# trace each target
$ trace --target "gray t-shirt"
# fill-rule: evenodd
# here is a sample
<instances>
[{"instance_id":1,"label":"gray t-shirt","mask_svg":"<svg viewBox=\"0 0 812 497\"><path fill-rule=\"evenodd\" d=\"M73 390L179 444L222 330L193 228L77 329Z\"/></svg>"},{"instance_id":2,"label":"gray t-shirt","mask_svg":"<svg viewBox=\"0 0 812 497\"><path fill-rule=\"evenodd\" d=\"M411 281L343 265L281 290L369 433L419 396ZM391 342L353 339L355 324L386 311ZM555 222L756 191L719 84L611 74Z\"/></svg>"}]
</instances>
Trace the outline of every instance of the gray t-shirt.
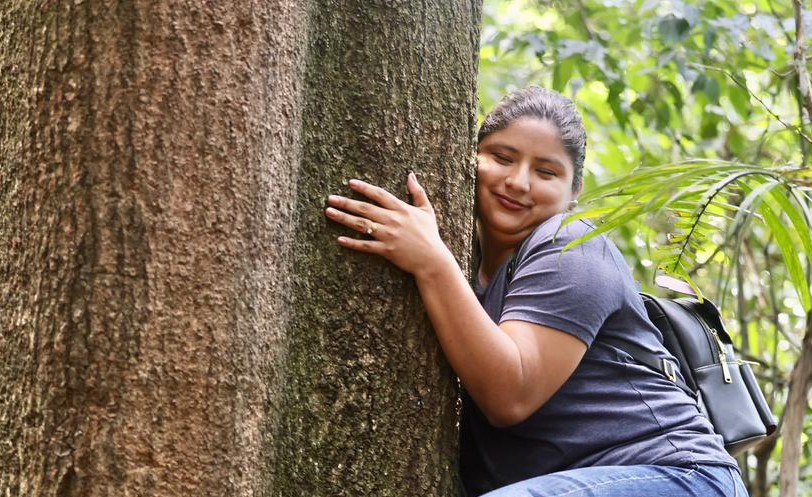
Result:
<instances>
[{"instance_id":1,"label":"gray t-shirt","mask_svg":"<svg viewBox=\"0 0 812 497\"><path fill-rule=\"evenodd\" d=\"M700 413L694 400L661 375L638 363L627 353L602 341L602 337L631 342L662 355L666 355L661 334L648 319L637 285L624 259L612 242L602 235L562 253L563 246L591 229L587 222L577 221L559 229L563 217L558 215L540 225L520 248L512 280L507 284L505 263L485 288L476 289L480 301L494 322L517 320L543 325L574 335L589 347L573 374L545 405L520 424L504 428L492 427L468 395L464 395L461 446L461 476L468 495L477 495L514 482L549 473L586 466L652 464L685 467L695 463L720 464L737 467L707 419Z\"/></svg>"}]
</instances>

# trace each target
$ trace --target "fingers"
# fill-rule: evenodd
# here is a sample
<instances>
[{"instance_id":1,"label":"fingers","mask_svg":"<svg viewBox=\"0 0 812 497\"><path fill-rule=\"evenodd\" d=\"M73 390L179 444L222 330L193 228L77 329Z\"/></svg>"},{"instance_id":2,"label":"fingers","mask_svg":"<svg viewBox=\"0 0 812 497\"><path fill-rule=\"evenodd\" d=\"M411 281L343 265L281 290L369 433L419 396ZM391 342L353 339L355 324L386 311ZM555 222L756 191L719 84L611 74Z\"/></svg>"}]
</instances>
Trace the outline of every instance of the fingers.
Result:
<instances>
[{"instance_id":1,"label":"fingers","mask_svg":"<svg viewBox=\"0 0 812 497\"><path fill-rule=\"evenodd\" d=\"M351 179L348 183L351 189L368 198L371 202L357 200L337 195L330 195L327 199L328 207L324 214L330 219L357 232L372 237L357 239L343 236L338 239L340 245L354 250L387 256L390 244L404 233L418 233L427 229L436 231L436 223L433 217L434 213L425 191L414 174L410 173L407 180L407 189L413 199L413 205L406 203L384 189L360 180Z\"/></svg>"},{"instance_id":2,"label":"fingers","mask_svg":"<svg viewBox=\"0 0 812 497\"><path fill-rule=\"evenodd\" d=\"M404 202L386 190L377 186L370 184L360 180L352 179L347 183L352 189L362 194L382 207L384 209L379 209L367 203L346 199L346 205L334 204L331 202L332 205L375 219L380 219L384 210L395 210L404 206ZM414 206L422 208L431 208L431 204L424 189L419 183L414 173L409 173L407 180L407 189L414 200ZM329 200L340 199L344 197L339 197L331 196Z\"/></svg>"},{"instance_id":3,"label":"fingers","mask_svg":"<svg viewBox=\"0 0 812 497\"><path fill-rule=\"evenodd\" d=\"M360 180L350 180L349 187L381 205L374 205L370 203L332 194L326 199L329 206L325 211L326 216L334 221L358 232L374 237L379 236L383 230L384 224L390 221L395 209L403 207L405 204L385 190ZM358 249L354 243L341 243L346 247L368 252L372 249L366 245L362 245Z\"/></svg>"},{"instance_id":4,"label":"fingers","mask_svg":"<svg viewBox=\"0 0 812 497\"><path fill-rule=\"evenodd\" d=\"M385 222L387 218L386 210L382 208L369 203L337 195L330 195L327 200L328 205L341 210L379 222Z\"/></svg>"},{"instance_id":5,"label":"fingers","mask_svg":"<svg viewBox=\"0 0 812 497\"><path fill-rule=\"evenodd\" d=\"M348 186L355 191L362 194L382 207L386 209L396 209L402 205L402 201L386 190L382 188L365 182L360 180L353 179L348 182Z\"/></svg>"},{"instance_id":6,"label":"fingers","mask_svg":"<svg viewBox=\"0 0 812 497\"><path fill-rule=\"evenodd\" d=\"M340 245L346 248L361 252L377 255L381 255L384 251L384 243L373 240L353 239L355 238L340 236L337 240Z\"/></svg>"},{"instance_id":7,"label":"fingers","mask_svg":"<svg viewBox=\"0 0 812 497\"><path fill-rule=\"evenodd\" d=\"M380 232L382 228L382 225L364 217L352 215L331 207L326 209L325 214L332 220L358 232L366 234L370 236L374 236Z\"/></svg>"}]
</instances>

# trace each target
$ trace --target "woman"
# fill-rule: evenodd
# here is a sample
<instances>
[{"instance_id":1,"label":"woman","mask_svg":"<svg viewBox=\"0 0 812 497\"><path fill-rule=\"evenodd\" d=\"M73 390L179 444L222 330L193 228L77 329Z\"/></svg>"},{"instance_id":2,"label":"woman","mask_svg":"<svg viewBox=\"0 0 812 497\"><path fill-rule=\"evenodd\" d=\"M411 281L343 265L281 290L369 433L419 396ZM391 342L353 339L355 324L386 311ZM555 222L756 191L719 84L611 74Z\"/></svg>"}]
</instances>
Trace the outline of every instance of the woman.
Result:
<instances>
[{"instance_id":1,"label":"woman","mask_svg":"<svg viewBox=\"0 0 812 497\"><path fill-rule=\"evenodd\" d=\"M731 497L747 495L735 462L724 450L722 441L686 394L662 376L636 363L625 351L604 342L604 338L632 342L666 356L659 333L649 321L630 271L614 245L606 237L597 237L564 253L562 247L591 229L584 221L561 226L561 221L581 191L586 134L579 114L570 100L550 90L530 87L506 96L486 118L478 134L477 221L480 255L476 288L472 289L439 235L430 201L412 173L406 181L415 205L409 205L381 188L353 179L348 186L373 202L330 196L326 216L369 237L365 239L338 237L342 247L382 256L414 276L443 351L464 386L461 452L461 476L467 495L552 497L657 496Z\"/></svg>"}]
</instances>

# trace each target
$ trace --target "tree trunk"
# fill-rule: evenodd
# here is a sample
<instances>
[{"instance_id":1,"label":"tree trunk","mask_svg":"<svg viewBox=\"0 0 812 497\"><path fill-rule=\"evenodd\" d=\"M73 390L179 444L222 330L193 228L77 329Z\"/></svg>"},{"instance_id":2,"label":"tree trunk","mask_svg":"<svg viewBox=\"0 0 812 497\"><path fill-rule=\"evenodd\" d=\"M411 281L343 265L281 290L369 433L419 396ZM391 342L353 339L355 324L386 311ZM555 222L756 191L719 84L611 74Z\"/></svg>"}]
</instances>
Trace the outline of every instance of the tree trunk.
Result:
<instances>
[{"instance_id":1,"label":"tree trunk","mask_svg":"<svg viewBox=\"0 0 812 497\"><path fill-rule=\"evenodd\" d=\"M770 459L779 439L779 433L776 431L755 447L752 453L756 460L756 466L752 470L748 467L747 462L748 453L745 453L740 460L739 466L743 473L752 472L752 477L747 480L750 497L769 497L769 491L772 484L772 476L770 473Z\"/></svg>"},{"instance_id":2,"label":"tree trunk","mask_svg":"<svg viewBox=\"0 0 812 497\"><path fill-rule=\"evenodd\" d=\"M444 360L431 331L412 278L381 259L340 250L334 239L340 234L358 235L324 220L326 194L351 192L343 185L349 178L360 178L382 186L406 200L405 180L409 170L417 173L440 215L441 233L467 270L473 227L473 133L475 125L475 93L480 6L476 0L412 2L344 0L320 0L310 23L310 53L320 54L308 61L303 136L303 157L299 187L294 304L291 328L283 425L276 446L281 471L274 495L351 496L453 495L457 439L456 381Z\"/></svg>"},{"instance_id":3,"label":"tree trunk","mask_svg":"<svg viewBox=\"0 0 812 497\"><path fill-rule=\"evenodd\" d=\"M184 2L3 2L0 13L0 244L0 496L220 496L264 494L269 486L272 414L285 344L297 165L299 161L300 104L305 43L305 9L293 1L215 3L192 7Z\"/></svg>"},{"instance_id":4,"label":"tree trunk","mask_svg":"<svg viewBox=\"0 0 812 497\"><path fill-rule=\"evenodd\" d=\"M781 497L797 497L800 471L799 467L802 453L802 441L804 422L808 407L808 396L812 374L812 312L808 312L806 319L806 330L803 338L799 357L792 370L790 377L787 396L787 401L782 420L782 441L781 464L779 479Z\"/></svg>"},{"instance_id":5,"label":"tree trunk","mask_svg":"<svg viewBox=\"0 0 812 497\"><path fill-rule=\"evenodd\" d=\"M323 196L342 190L341 182L356 175L403 193L406 171L418 171L441 215L442 232L466 268L472 223L474 97L479 10L477 1L268 2L186 3L82 0L67 3L7 2L0 6L0 470L0 496L202 495L452 495L456 441L455 382L439 351L410 278L379 260L341 251L333 242L340 229L323 222Z\"/></svg>"},{"instance_id":6,"label":"tree trunk","mask_svg":"<svg viewBox=\"0 0 812 497\"><path fill-rule=\"evenodd\" d=\"M779 477L780 497L796 497L798 493L804 424L809 403L809 391L812 380L812 311L807 309L805 334L802 340L800 354L790 374L787 396L787 401L782 420L782 441L781 464ZM804 29L804 14L803 1L793 0L795 24L795 68L797 72L798 92L799 102L808 115L812 117L812 88L806 65L806 35ZM801 148L803 156L803 167L808 168L808 143L801 139ZM808 266L812 261L812 257L807 254ZM804 123L803 115L799 122ZM802 138L807 138L800 132Z\"/></svg>"}]
</instances>

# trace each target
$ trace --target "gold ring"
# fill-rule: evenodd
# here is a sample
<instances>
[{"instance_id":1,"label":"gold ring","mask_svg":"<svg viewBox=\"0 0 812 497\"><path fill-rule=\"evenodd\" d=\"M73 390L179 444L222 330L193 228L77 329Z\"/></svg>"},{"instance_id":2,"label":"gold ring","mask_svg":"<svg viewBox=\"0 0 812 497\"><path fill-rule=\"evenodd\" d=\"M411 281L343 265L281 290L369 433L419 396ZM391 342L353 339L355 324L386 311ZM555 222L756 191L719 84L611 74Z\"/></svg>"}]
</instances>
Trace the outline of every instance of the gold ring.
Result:
<instances>
[{"instance_id":1,"label":"gold ring","mask_svg":"<svg viewBox=\"0 0 812 497\"><path fill-rule=\"evenodd\" d=\"M368 228L366 231L366 234L371 236L377 231L378 227L378 225L377 224L373 222Z\"/></svg>"}]
</instances>

